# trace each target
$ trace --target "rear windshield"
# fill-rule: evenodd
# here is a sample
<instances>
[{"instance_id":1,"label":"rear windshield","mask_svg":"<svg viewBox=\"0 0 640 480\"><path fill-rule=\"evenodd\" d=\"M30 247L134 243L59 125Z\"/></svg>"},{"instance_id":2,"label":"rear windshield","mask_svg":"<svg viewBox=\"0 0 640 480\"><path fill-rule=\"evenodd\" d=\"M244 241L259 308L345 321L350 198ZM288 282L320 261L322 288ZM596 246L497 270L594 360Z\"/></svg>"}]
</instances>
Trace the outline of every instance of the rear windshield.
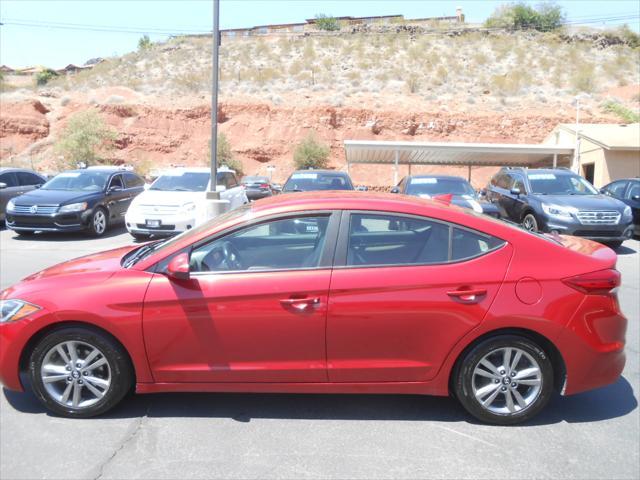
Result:
<instances>
[{"instance_id":1,"label":"rear windshield","mask_svg":"<svg viewBox=\"0 0 640 480\"><path fill-rule=\"evenodd\" d=\"M282 191L305 191L328 190L353 190L354 188L347 176L328 173L318 173L306 172L304 173L293 173L285 185Z\"/></svg>"},{"instance_id":2,"label":"rear windshield","mask_svg":"<svg viewBox=\"0 0 640 480\"><path fill-rule=\"evenodd\" d=\"M246 176L242 178L242 183L268 183L269 181L267 177L255 176Z\"/></svg>"},{"instance_id":3,"label":"rear windshield","mask_svg":"<svg viewBox=\"0 0 640 480\"><path fill-rule=\"evenodd\" d=\"M532 193L543 195L594 195L598 193L594 187L585 179L576 175L557 175L553 173L530 173L528 177L531 185Z\"/></svg>"},{"instance_id":4,"label":"rear windshield","mask_svg":"<svg viewBox=\"0 0 640 480\"><path fill-rule=\"evenodd\" d=\"M463 180L453 179L425 178L412 178L407 187L407 194L412 195L428 195L432 196L444 194L465 195L475 196L475 191L469 183Z\"/></svg>"},{"instance_id":5,"label":"rear windshield","mask_svg":"<svg viewBox=\"0 0 640 480\"><path fill-rule=\"evenodd\" d=\"M41 188L42 190L91 191L103 191L112 172L86 171L81 172L65 172L58 175L51 180L45 183Z\"/></svg>"}]
</instances>

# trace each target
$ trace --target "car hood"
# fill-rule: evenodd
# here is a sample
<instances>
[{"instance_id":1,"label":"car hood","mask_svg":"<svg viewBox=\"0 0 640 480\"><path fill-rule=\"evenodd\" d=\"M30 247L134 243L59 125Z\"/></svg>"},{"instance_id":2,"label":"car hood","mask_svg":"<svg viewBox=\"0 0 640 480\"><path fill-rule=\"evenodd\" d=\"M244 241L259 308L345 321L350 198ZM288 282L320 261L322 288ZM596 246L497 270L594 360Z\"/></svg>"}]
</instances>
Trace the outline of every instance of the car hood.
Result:
<instances>
[{"instance_id":1,"label":"car hood","mask_svg":"<svg viewBox=\"0 0 640 480\"><path fill-rule=\"evenodd\" d=\"M120 259L126 254L140 245L129 246L103 252L82 257L58 264L26 277L19 283L1 292L0 298L18 298L27 293L48 289L53 293L59 289L62 278L78 277L77 281L85 284L89 282L93 284L105 281L122 268Z\"/></svg>"},{"instance_id":2,"label":"car hood","mask_svg":"<svg viewBox=\"0 0 640 480\"><path fill-rule=\"evenodd\" d=\"M180 206L190 202L198 202L203 200L207 197L205 192L164 191L162 190L146 190L136 197L133 202L132 206L141 205L168 206Z\"/></svg>"},{"instance_id":3,"label":"car hood","mask_svg":"<svg viewBox=\"0 0 640 480\"><path fill-rule=\"evenodd\" d=\"M58 205L82 202L103 194L103 192L84 192L75 190L71 191L61 190L49 190L37 189L29 192L14 199L15 204L30 206L43 204L52 205Z\"/></svg>"},{"instance_id":4,"label":"car hood","mask_svg":"<svg viewBox=\"0 0 640 480\"><path fill-rule=\"evenodd\" d=\"M621 213L624 209L625 205L618 200L601 194L595 195L535 195L543 203L566 207L573 207L582 210L615 210Z\"/></svg>"}]
</instances>

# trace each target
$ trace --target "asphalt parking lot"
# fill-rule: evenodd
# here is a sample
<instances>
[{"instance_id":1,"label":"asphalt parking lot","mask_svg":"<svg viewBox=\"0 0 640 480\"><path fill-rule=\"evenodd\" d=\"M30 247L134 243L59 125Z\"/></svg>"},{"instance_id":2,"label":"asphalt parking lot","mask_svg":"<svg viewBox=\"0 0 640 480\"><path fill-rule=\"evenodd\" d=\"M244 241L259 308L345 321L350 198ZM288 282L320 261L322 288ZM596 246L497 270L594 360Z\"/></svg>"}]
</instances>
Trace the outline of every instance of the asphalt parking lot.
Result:
<instances>
[{"instance_id":1,"label":"asphalt parking lot","mask_svg":"<svg viewBox=\"0 0 640 480\"><path fill-rule=\"evenodd\" d=\"M640 429L637 398L639 386L640 242L633 239L620 248L618 266L624 281L619 293L622 308L628 318L627 364L622 377L615 385L571 397L555 396L545 411L530 424L507 428L482 425L472 420L453 399L413 396L329 395L173 394L134 396L105 417L87 420L72 420L54 417L45 411L31 394L6 391L0 393L0 478L20 478L298 478L638 478L640 474ZM105 238L94 239L81 235L38 235L30 239L17 238L12 231L0 230L0 288L6 288L25 276L66 259L132 243L131 237L123 230L112 231Z\"/></svg>"}]
</instances>

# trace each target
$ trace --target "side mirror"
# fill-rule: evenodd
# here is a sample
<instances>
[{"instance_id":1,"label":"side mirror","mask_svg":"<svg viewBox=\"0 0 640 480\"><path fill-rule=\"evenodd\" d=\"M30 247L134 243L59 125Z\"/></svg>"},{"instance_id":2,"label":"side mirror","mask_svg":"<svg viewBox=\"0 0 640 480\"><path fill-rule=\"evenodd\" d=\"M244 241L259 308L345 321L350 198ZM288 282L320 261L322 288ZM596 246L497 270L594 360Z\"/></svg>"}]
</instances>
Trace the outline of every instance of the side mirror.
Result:
<instances>
[{"instance_id":1,"label":"side mirror","mask_svg":"<svg viewBox=\"0 0 640 480\"><path fill-rule=\"evenodd\" d=\"M7 184L3 182L0 182L0 189L4 189L7 188Z\"/></svg>"},{"instance_id":2,"label":"side mirror","mask_svg":"<svg viewBox=\"0 0 640 480\"><path fill-rule=\"evenodd\" d=\"M484 188L483 188L478 191L478 195L482 197L486 197L487 195L487 190Z\"/></svg>"},{"instance_id":3,"label":"side mirror","mask_svg":"<svg viewBox=\"0 0 640 480\"><path fill-rule=\"evenodd\" d=\"M397 187L393 187L390 191L390 193L392 193L396 194L400 193L400 189L396 186Z\"/></svg>"},{"instance_id":4,"label":"side mirror","mask_svg":"<svg viewBox=\"0 0 640 480\"><path fill-rule=\"evenodd\" d=\"M514 195L518 196L522 193L521 192L519 188L512 188L510 191L511 194Z\"/></svg>"},{"instance_id":5,"label":"side mirror","mask_svg":"<svg viewBox=\"0 0 640 480\"><path fill-rule=\"evenodd\" d=\"M181 253L174 257L169 263L167 267L167 273L169 278L177 280L187 280L190 278L189 255L186 253Z\"/></svg>"},{"instance_id":6,"label":"side mirror","mask_svg":"<svg viewBox=\"0 0 640 480\"><path fill-rule=\"evenodd\" d=\"M357 188L356 186L356 191L361 191L365 192L368 191L368 187L366 186L358 186Z\"/></svg>"}]
</instances>

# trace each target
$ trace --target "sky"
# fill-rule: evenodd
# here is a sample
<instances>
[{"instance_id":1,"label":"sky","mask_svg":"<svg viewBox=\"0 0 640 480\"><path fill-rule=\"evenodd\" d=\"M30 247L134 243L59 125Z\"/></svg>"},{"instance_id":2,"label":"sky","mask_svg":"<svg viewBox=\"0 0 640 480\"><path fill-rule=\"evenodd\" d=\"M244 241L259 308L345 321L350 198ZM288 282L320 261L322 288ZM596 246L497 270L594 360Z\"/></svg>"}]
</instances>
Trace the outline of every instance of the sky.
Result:
<instances>
[{"instance_id":1,"label":"sky","mask_svg":"<svg viewBox=\"0 0 640 480\"><path fill-rule=\"evenodd\" d=\"M138 40L146 32L153 41L165 40L170 33L206 32L212 29L212 0L206 0L0 0L0 39L0 63L16 68L37 65L59 68L69 63L83 64L89 58L119 55L136 49ZM220 0L220 29L246 27L265 24L302 22L320 13L336 16L365 16L401 14L408 18L455 15L456 7L461 6L468 22L482 22L499 6L507 2L488 0L457 0L451 1L405 0ZM563 8L570 22L589 22L590 26L614 26L626 23L636 31L640 30L638 17L626 21L616 17L640 15L640 3L636 0L561 0L555 2ZM52 28L51 23L65 28ZM124 31L100 31L96 30L128 30Z\"/></svg>"}]
</instances>

